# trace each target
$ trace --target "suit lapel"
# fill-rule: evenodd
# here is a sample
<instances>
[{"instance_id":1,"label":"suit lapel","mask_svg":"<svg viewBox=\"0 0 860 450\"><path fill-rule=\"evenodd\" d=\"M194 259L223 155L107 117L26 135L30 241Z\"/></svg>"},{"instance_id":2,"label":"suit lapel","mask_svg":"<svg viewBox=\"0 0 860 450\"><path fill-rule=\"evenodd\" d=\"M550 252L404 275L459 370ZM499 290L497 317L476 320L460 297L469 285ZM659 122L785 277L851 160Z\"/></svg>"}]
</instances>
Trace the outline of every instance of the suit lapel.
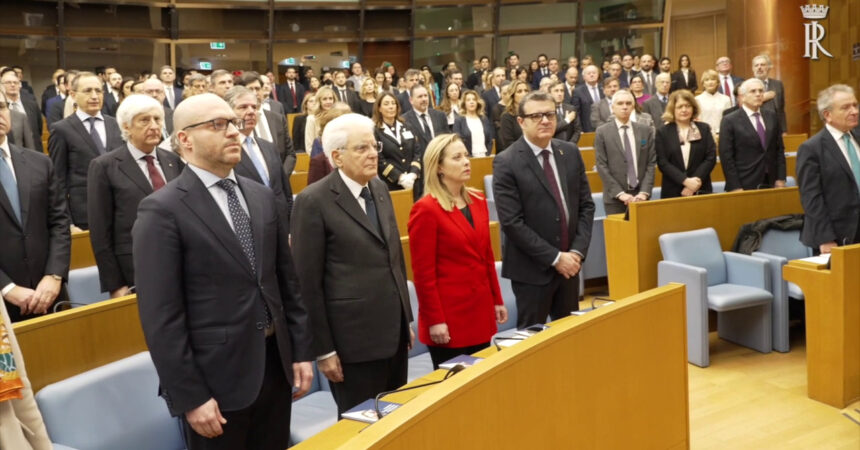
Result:
<instances>
[{"instance_id":1,"label":"suit lapel","mask_svg":"<svg viewBox=\"0 0 860 450\"><path fill-rule=\"evenodd\" d=\"M19 149L16 148L10 143L9 147L18 190L19 203L21 211L21 222L19 222L14 213L8 193L0 185L0 206L5 209L12 222L16 224L23 230L26 222L27 214L29 203L30 181L28 176L29 172L26 166L23 155L19 153Z\"/></svg>"},{"instance_id":2,"label":"suit lapel","mask_svg":"<svg viewBox=\"0 0 860 450\"><path fill-rule=\"evenodd\" d=\"M165 177L165 181L168 182L178 177L181 172L181 168L179 164L169 161L169 157L167 155L168 151L164 150L160 148L156 148L156 153Z\"/></svg>"},{"instance_id":3,"label":"suit lapel","mask_svg":"<svg viewBox=\"0 0 860 450\"><path fill-rule=\"evenodd\" d=\"M828 130L824 127L821 131L824 144L826 148L826 152L839 162L838 164L846 174L853 180L854 176L853 172L848 161L840 148L838 144Z\"/></svg>"},{"instance_id":4,"label":"suit lapel","mask_svg":"<svg viewBox=\"0 0 860 450\"><path fill-rule=\"evenodd\" d=\"M766 148L761 148L760 139L759 141L758 133L756 129L751 122L750 118L747 114L746 110L741 107L739 109L740 113L740 117L743 124L742 126L747 130L747 133L751 135L758 142L761 149L763 152ZM765 134L767 144L767 131Z\"/></svg>"},{"instance_id":5,"label":"suit lapel","mask_svg":"<svg viewBox=\"0 0 860 450\"><path fill-rule=\"evenodd\" d=\"M375 237L385 243L384 238L378 234L372 225L367 215L362 209L346 185L340 177L339 171L335 169L335 173L331 177L331 182L330 187L335 197L335 201L351 218L357 222ZM377 204L377 211L380 221L380 228L384 228L384 224L380 210L379 204ZM378 194L375 198L379 198Z\"/></svg>"},{"instance_id":6,"label":"suit lapel","mask_svg":"<svg viewBox=\"0 0 860 450\"><path fill-rule=\"evenodd\" d=\"M678 136L678 130L677 125L673 122L666 125L668 143L667 144L671 152L672 158L679 162L684 171L686 172L686 167L684 166L683 157L680 140ZM692 160L693 149L694 145L691 142L690 160Z\"/></svg>"},{"instance_id":7,"label":"suit lapel","mask_svg":"<svg viewBox=\"0 0 860 450\"><path fill-rule=\"evenodd\" d=\"M127 146L122 151L117 153L116 158L119 162L118 168L145 194L148 195L153 192L152 186L142 173L138 164L134 159Z\"/></svg>"},{"instance_id":8,"label":"suit lapel","mask_svg":"<svg viewBox=\"0 0 860 450\"><path fill-rule=\"evenodd\" d=\"M79 133L84 141L88 143L87 148L94 156L99 156L98 150L95 148L95 144L90 133L76 114L72 114L73 119L71 121L72 127L76 129ZM106 130L108 128L106 125Z\"/></svg>"},{"instance_id":9,"label":"suit lapel","mask_svg":"<svg viewBox=\"0 0 860 450\"><path fill-rule=\"evenodd\" d=\"M251 161L250 156L245 148L244 144L243 142L242 149L242 154L241 159L237 167L242 169L243 176L245 176L263 185L262 177L261 179L259 175L255 166Z\"/></svg>"},{"instance_id":10,"label":"suit lapel","mask_svg":"<svg viewBox=\"0 0 860 450\"><path fill-rule=\"evenodd\" d=\"M634 133L634 140L633 147L637 160L637 176L640 181L643 179L643 175L647 172L648 158L648 153L644 149L642 143L643 142L647 141L647 136L643 134L651 128L643 125L641 129L633 125Z\"/></svg>"},{"instance_id":11,"label":"suit lapel","mask_svg":"<svg viewBox=\"0 0 860 450\"><path fill-rule=\"evenodd\" d=\"M386 225L389 222L388 217L394 217L393 203L392 205L389 201L390 197L385 195L388 191L387 186L381 184L381 182L374 186L374 180L368 183L368 187L374 199L374 202L376 206L382 240L387 243L390 238L390 231Z\"/></svg>"},{"instance_id":12,"label":"suit lapel","mask_svg":"<svg viewBox=\"0 0 860 450\"><path fill-rule=\"evenodd\" d=\"M210 194L207 188L192 170L184 171L179 179L178 188L186 193L182 198L183 203L190 209L221 243L224 248L229 252L238 263L248 271L249 275L252 274L249 260L242 249L237 237L222 213L220 208Z\"/></svg>"},{"instance_id":13,"label":"suit lapel","mask_svg":"<svg viewBox=\"0 0 860 450\"><path fill-rule=\"evenodd\" d=\"M522 137L520 143L521 145L519 149L521 161L532 170L534 175L537 179L550 195L552 195L552 191L547 180L542 167L538 161L529 145L528 145Z\"/></svg>"},{"instance_id":14,"label":"suit lapel","mask_svg":"<svg viewBox=\"0 0 860 450\"><path fill-rule=\"evenodd\" d=\"M562 196L565 200L569 199L568 193L567 178L567 168L564 162L563 152L558 148L556 146L552 146L558 174L558 178L557 182L560 187L562 192ZM564 213L564 211L560 211L560 213Z\"/></svg>"}]
</instances>

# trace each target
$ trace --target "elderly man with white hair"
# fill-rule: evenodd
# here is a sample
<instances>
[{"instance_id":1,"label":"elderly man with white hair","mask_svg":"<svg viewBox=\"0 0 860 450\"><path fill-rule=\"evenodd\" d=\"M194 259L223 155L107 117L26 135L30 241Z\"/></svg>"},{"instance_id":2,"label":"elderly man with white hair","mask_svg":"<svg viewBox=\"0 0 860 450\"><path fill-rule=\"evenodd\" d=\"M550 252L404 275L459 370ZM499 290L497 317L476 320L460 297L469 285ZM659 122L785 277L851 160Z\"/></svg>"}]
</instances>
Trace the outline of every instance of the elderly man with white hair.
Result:
<instances>
[{"instance_id":1,"label":"elderly man with white hair","mask_svg":"<svg viewBox=\"0 0 860 450\"><path fill-rule=\"evenodd\" d=\"M740 85L741 107L737 110L724 116L720 125L719 154L726 181L726 191L743 190L778 187L784 187L786 178L786 163L782 136L783 132L776 114L762 107L764 92L764 84L758 78L752 78L745 81Z\"/></svg>"},{"instance_id":2,"label":"elderly man with white hair","mask_svg":"<svg viewBox=\"0 0 860 450\"><path fill-rule=\"evenodd\" d=\"M337 170L303 190L296 199L291 222L292 249L301 283L301 292L313 324L313 350L321 373L331 382L332 392L340 414L382 391L394 389L406 383L407 375L407 354L414 338L410 325L412 315L406 283L406 275L399 234L387 185L377 177L378 151L373 122L365 116L351 113L336 118L327 124L322 135L323 149Z\"/></svg>"},{"instance_id":3,"label":"elderly man with white hair","mask_svg":"<svg viewBox=\"0 0 860 450\"><path fill-rule=\"evenodd\" d=\"M131 286L135 286L132 256L132 239L131 230L137 215L137 206L142 199L178 176L184 166L176 154L156 147L161 141L164 116L162 104L148 95L133 94L124 100L117 110L117 119L125 144L93 160L89 167L87 179L88 204L87 209L91 241L98 268L102 292L109 292L112 298L127 295Z\"/></svg>"},{"instance_id":4,"label":"elderly man with white hair","mask_svg":"<svg viewBox=\"0 0 860 450\"><path fill-rule=\"evenodd\" d=\"M783 83L779 80L775 79L769 77L773 64L770 58L767 54L762 54L752 58L752 65L754 77L760 80L764 86L762 109L773 111L777 116L783 134L787 132L787 124L785 108L785 91Z\"/></svg>"}]
</instances>

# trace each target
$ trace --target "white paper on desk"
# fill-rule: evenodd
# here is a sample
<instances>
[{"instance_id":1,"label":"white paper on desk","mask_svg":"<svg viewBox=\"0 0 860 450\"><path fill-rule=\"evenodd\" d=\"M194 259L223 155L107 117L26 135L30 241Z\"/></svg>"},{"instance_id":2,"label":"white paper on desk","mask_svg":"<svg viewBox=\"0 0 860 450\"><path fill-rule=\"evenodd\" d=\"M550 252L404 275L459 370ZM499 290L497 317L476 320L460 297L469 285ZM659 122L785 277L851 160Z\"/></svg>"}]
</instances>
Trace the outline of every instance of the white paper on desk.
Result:
<instances>
[{"instance_id":1,"label":"white paper on desk","mask_svg":"<svg viewBox=\"0 0 860 450\"><path fill-rule=\"evenodd\" d=\"M828 253L829 254L824 254L817 256L810 257L799 259L800 261L804 261L816 264L828 264L831 255Z\"/></svg>"},{"instance_id":2,"label":"white paper on desk","mask_svg":"<svg viewBox=\"0 0 860 450\"><path fill-rule=\"evenodd\" d=\"M522 341L521 339L517 340L513 339L505 339L501 340L497 340L496 343L501 347L506 348L514 345Z\"/></svg>"}]
</instances>

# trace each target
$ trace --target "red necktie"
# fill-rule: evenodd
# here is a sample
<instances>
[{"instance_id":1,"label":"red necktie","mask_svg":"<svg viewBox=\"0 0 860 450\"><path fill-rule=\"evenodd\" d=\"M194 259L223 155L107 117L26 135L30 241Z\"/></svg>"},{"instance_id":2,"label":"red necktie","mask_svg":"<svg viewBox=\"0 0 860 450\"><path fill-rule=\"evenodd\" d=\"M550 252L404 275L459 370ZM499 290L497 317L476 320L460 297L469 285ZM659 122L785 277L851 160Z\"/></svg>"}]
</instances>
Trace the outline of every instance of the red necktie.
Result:
<instances>
[{"instance_id":1,"label":"red necktie","mask_svg":"<svg viewBox=\"0 0 860 450\"><path fill-rule=\"evenodd\" d=\"M154 192L157 191L165 185L165 181L157 169L154 164L154 157L151 155L145 155L144 158L146 162L148 171L153 189Z\"/></svg>"},{"instance_id":2,"label":"red necktie","mask_svg":"<svg viewBox=\"0 0 860 450\"><path fill-rule=\"evenodd\" d=\"M293 108L297 108L298 106L297 102L297 98L294 84L290 82L290 89L293 102Z\"/></svg>"},{"instance_id":3,"label":"red necktie","mask_svg":"<svg viewBox=\"0 0 860 450\"><path fill-rule=\"evenodd\" d=\"M550 162L549 163L550 150L544 150L540 153L543 158L543 169L556 203L559 210L560 224L560 250L565 251L569 251L568 223L558 183Z\"/></svg>"},{"instance_id":4,"label":"red necktie","mask_svg":"<svg viewBox=\"0 0 860 450\"><path fill-rule=\"evenodd\" d=\"M724 87L723 87L725 95L729 97L731 101L733 106L734 106L734 99L733 99L731 90L729 86L728 80L728 76L727 75L724 79Z\"/></svg>"}]
</instances>

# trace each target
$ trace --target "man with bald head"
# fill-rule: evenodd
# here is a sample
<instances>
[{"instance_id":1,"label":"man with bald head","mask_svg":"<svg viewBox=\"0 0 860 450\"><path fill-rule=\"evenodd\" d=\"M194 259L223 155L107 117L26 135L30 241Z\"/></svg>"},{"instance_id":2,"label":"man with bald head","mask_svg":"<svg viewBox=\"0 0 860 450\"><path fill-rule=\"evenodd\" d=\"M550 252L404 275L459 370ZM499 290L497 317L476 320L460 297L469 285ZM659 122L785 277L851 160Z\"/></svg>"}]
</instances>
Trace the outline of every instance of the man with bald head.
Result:
<instances>
[{"instance_id":1,"label":"man with bald head","mask_svg":"<svg viewBox=\"0 0 860 450\"><path fill-rule=\"evenodd\" d=\"M181 417L188 449L282 449L288 447L291 399L302 395L310 389L312 373L308 316L299 292L288 241L289 228L279 214L273 191L232 171L242 156L240 130L245 128L241 120L225 101L212 93L190 97L178 105L173 118L178 144L188 164L180 176L140 202L133 234L138 303L144 334L160 380L160 392L172 414Z\"/></svg>"}]
</instances>

